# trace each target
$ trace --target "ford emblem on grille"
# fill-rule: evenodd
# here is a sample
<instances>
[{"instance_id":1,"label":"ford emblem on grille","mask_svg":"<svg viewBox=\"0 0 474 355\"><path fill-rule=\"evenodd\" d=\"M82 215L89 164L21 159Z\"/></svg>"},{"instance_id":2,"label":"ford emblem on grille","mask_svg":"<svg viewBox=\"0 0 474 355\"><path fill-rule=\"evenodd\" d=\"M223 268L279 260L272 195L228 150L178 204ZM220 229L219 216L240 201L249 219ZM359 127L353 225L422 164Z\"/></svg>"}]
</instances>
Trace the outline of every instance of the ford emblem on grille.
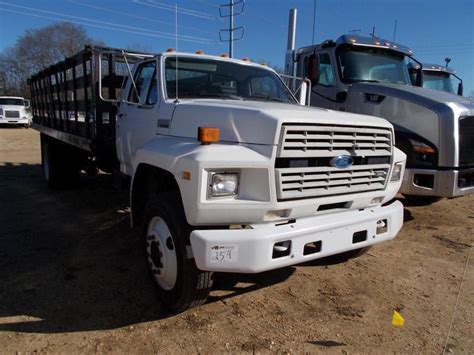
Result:
<instances>
[{"instance_id":1,"label":"ford emblem on grille","mask_svg":"<svg viewBox=\"0 0 474 355\"><path fill-rule=\"evenodd\" d=\"M353 161L352 157L345 155L341 155L331 159L330 164L331 166L342 169L347 168L353 165Z\"/></svg>"}]
</instances>

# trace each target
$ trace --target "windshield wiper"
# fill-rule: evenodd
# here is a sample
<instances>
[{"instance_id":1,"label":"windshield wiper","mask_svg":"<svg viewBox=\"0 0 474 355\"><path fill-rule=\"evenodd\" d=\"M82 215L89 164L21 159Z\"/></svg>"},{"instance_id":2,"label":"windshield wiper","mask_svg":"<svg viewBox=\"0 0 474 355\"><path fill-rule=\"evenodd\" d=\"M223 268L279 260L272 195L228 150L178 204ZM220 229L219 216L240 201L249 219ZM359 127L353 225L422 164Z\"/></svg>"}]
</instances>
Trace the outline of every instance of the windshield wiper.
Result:
<instances>
[{"instance_id":1,"label":"windshield wiper","mask_svg":"<svg viewBox=\"0 0 474 355\"><path fill-rule=\"evenodd\" d=\"M197 94L200 97L215 97L232 99L237 100L243 100L243 98L239 96L230 94L220 93L202 92L201 92Z\"/></svg>"},{"instance_id":2,"label":"windshield wiper","mask_svg":"<svg viewBox=\"0 0 474 355\"><path fill-rule=\"evenodd\" d=\"M279 98L267 96L261 95L251 95L246 98L248 99L254 99L268 101L272 101L288 103L288 101Z\"/></svg>"},{"instance_id":3,"label":"windshield wiper","mask_svg":"<svg viewBox=\"0 0 474 355\"><path fill-rule=\"evenodd\" d=\"M347 79L345 80L351 83L362 82L376 83L380 83L381 82L377 80L361 79Z\"/></svg>"}]
</instances>

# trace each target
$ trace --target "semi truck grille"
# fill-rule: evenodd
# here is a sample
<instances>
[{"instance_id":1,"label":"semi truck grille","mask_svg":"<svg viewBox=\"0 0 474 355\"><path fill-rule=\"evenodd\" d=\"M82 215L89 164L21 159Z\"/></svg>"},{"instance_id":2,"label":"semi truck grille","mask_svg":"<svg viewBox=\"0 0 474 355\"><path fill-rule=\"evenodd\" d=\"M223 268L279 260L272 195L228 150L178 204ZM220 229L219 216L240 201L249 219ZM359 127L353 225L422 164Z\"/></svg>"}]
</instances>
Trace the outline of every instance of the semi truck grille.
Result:
<instances>
[{"instance_id":1,"label":"semi truck grille","mask_svg":"<svg viewBox=\"0 0 474 355\"><path fill-rule=\"evenodd\" d=\"M474 116L465 117L460 119L459 126L460 137L459 144L459 158L460 166L465 166L474 165Z\"/></svg>"},{"instance_id":2,"label":"semi truck grille","mask_svg":"<svg viewBox=\"0 0 474 355\"><path fill-rule=\"evenodd\" d=\"M17 111L6 110L5 113L5 117L8 118L18 118L20 117L20 113L21 112Z\"/></svg>"},{"instance_id":3,"label":"semi truck grille","mask_svg":"<svg viewBox=\"0 0 474 355\"><path fill-rule=\"evenodd\" d=\"M287 200L364 192L384 189L390 173L392 146L392 134L390 129L374 127L340 126L332 125L283 124L275 170L278 200ZM353 165L346 168L339 168L331 165L331 159L341 155L347 155L353 157Z\"/></svg>"}]
</instances>

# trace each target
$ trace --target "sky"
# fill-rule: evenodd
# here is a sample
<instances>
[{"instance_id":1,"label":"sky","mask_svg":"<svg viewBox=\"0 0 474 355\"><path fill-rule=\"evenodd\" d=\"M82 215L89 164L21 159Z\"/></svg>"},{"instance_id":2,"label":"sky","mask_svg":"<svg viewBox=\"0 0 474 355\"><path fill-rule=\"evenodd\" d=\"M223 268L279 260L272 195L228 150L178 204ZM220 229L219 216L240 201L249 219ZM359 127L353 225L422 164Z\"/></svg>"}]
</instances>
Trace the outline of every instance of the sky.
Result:
<instances>
[{"instance_id":1,"label":"sky","mask_svg":"<svg viewBox=\"0 0 474 355\"><path fill-rule=\"evenodd\" d=\"M160 53L170 47L193 52L200 49L209 54L228 53L228 43L220 41L219 30L229 27L229 18L218 15L228 15L228 7L218 5L229 4L228 0L0 0L0 52L14 45L18 37L24 34L26 30L39 28L58 21L68 21L83 25L88 35L95 40L105 42L109 47L132 48ZM449 65L463 78L465 95L474 92L474 0L316 0L314 44L329 39L334 39L351 31L361 35L369 35L375 26L375 35L384 39L393 40L396 20L395 42L408 46L414 50L416 58L423 62L444 64L444 58L448 57L452 59ZM298 9L296 47L308 46L313 40L313 17L315 0L245 0L243 12L234 18L234 25L246 27L241 40L234 42L234 57L240 58L247 57L259 62L264 61L272 65L282 67L287 43L288 15L291 8ZM177 20L178 43L176 47L175 29ZM234 10L241 13L242 3ZM241 31L236 31L236 37L241 37ZM223 31L223 40L229 36ZM175 6L179 10L176 17Z\"/></svg>"}]
</instances>

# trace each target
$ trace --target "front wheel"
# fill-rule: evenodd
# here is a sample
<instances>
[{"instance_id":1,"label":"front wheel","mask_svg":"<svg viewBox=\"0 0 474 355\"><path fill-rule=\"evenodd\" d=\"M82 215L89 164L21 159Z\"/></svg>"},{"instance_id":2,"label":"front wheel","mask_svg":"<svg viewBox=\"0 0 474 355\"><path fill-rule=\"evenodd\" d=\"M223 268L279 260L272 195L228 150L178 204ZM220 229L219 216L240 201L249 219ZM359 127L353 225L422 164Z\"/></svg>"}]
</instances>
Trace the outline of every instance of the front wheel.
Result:
<instances>
[{"instance_id":1,"label":"front wheel","mask_svg":"<svg viewBox=\"0 0 474 355\"><path fill-rule=\"evenodd\" d=\"M189 238L191 228L186 221L179 194L175 193L160 193L148 203L145 213L145 221L143 231L145 242L146 259L154 281L157 287L159 296L165 307L175 313L179 313L191 308L205 303L213 282L213 273L201 271L197 268L193 258L189 253L191 249Z\"/></svg>"}]
</instances>

